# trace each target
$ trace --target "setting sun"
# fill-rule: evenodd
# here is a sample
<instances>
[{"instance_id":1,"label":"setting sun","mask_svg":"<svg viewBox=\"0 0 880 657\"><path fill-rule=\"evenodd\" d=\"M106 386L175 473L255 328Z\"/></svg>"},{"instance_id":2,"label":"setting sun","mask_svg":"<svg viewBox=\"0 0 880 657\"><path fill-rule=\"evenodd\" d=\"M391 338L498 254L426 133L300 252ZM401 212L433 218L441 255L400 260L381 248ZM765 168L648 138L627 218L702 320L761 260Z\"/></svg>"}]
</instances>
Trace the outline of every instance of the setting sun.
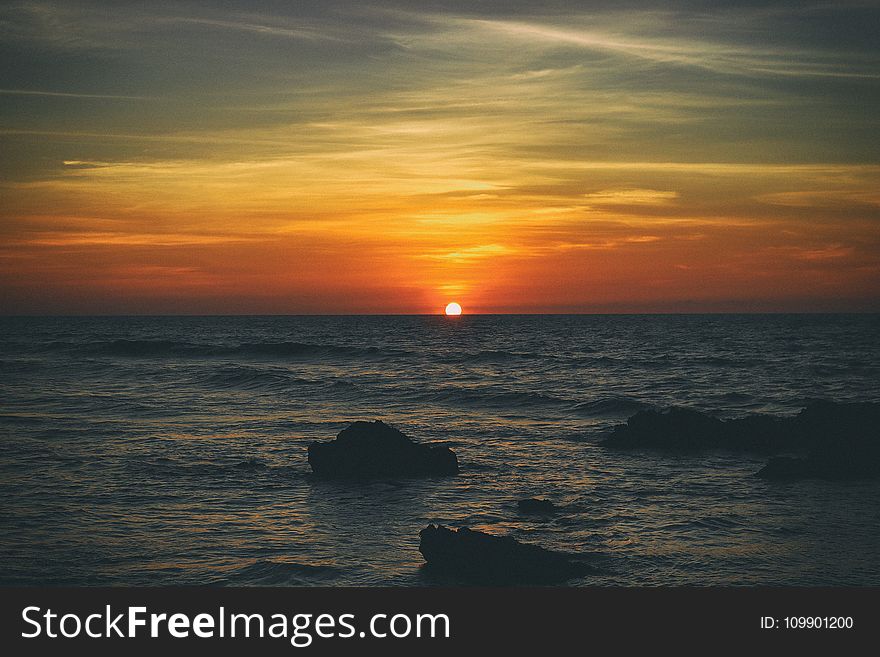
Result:
<instances>
[{"instance_id":1,"label":"setting sun","mask_svg":"<svg viewBox=\"0 0 880 657\"><path fill-rule=\"evenodd\" d=\"M445 316L458 316L462 314L462 309L460 305L456 302L451 302L446 306L445 311Z\"/></svg>"}]
</instances>

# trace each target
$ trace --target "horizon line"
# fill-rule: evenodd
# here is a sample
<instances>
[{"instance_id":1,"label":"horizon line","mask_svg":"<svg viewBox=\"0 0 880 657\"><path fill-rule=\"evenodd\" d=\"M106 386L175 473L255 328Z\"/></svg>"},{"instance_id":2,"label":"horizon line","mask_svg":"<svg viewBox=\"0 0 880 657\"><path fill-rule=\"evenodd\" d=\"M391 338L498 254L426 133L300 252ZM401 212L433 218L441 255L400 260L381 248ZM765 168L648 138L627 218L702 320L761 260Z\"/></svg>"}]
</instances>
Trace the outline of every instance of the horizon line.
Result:
<instances>
[{"instance_id":1,"label":"horizon line","mask_svg":"<svg viewBox=\"0 0 880 657\"><path fill-rule=\"evenodd\" d=\"M707 315L728 316L831 315L839 316L852 315L880 315L880 309L874 310L828 311L738 311L626 312L532 312L488 313L470 312L455 316L448 316L441 312L427 313L66 313L0 314L2 319L23 318L155 318L163 317L176 318L190 317L195 318L222 317L441 317L452 321L471 316L488 317L555 316L559 317L566 316L576 317L581 316L703 316Z\"/></svg>"}]
</instances>

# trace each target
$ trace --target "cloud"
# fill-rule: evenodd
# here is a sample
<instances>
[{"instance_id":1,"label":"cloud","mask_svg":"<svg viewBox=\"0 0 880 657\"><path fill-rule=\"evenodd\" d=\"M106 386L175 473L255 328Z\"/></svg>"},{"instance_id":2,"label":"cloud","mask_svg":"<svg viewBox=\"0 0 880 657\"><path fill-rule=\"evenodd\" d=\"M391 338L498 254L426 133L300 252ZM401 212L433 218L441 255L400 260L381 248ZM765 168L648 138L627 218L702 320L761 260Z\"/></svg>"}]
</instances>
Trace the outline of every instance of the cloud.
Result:
<instances>
[{"instance_id":1,"label":"cloud","mask_svg":"<svg viewBox=\"0 0 880 657\"><path fill-rule=\"evenodd\" d=\"M161 20L161 22L184 25L191 25L239 31L269 37L294 39L311 41L322 40L337 41L341 38L330 34L317 27L308 26L290 27L258 23L228 20L220 20L204 18L176 17Z\"/></svg>"},{"instance_id":2,"label":"cloud","mask_svg":"<svg viewBox=\"0 0 880 657\"><path fill-rule=\"evenodd\" d=\"M760 195L756 197L759 202L774 205L797 208L857 205L880 206L880 193L873 190L855 190L811 190L776 192Z\"/></svg>"},{"instance_id":3,"label":"cloud","mask_svg":"<svg viewBox=\"0 0 880 657\"><path fill-rule=\"evenodd\" d=\"M712 15L700 14L691 17L682 12L655 10L572 11L561 25L551 12L544 19L519 20L508 18L476 18L431 14L421 15L450 43L506 44L513 49L529 46L560 50L573 48L596 54L605 54L630 60L640 60L650 65L701 69L715 74L752 77L759 76L852 78L880 79L876 69L878 58L876 53L848 53L849 57L819 48L780 45L769 49L764 41L749 39L752 34L767 27L770 17L766 14L733 9ZM429 33L410 37L402 41L412 49L422 38L436 48L440 37ZM774 19L791 21L798 16L796 11ZM607 62L597 61L598 66L608 66Z\"/></svg>"},{"instance_id":4,"label":"cloud","mask_svg":"<svg viewBox=\"0 0 880 657\"><path fill-rule=\"evenodd\" d=\"M602 190L583 195L590 205L644 205L650 206L670 204L679 198L679 194L674 191L663 191L651 189L625 188L619 189Z\"/></svg>"},{"instance_id":5,"label":"cloud","mask_svg":"<svg viewBox=\"0 0 880 657\"><path fill-rule=\"evenodd\" d=\"M0 128L3 258L24 253L46 268L50 253L68 253L50 266L88 269L111 255L133 267L188 267L195 253L235 286L235 274L262 289L280 289L279 278L316 289L323 275L333 279L333 290L369 288L391 280L414 289L483 291L531 285L533 294L569 295L618 289L595 281L626 280L630 290L669 284L707 285L704 294L750 290L757 279L792 290L806 262L873 267L880 172L874 147L880 94L877 42L864 8L807 6L685 8L657 3L624 10L613 3L444 3L443 13L392 0L383 4L328 1L289 3L114 3L112 8L84 2L26 3L0 8L0 49L7 65L0 70Z\"/></svg>"},{"instance_id":6,"label":"cloud","mask_svg":"<svg viewBox=\"0 0 880 657\"><path fill-rule=\"evenodd\" d=\"M154 99L148 96L121 95L107 94L75 93L61 92L38 90L14 89L0 89L0 94L5 95L32 96L38 96L64 98L111 100L139 101Z\"/></svg>"},{"instance_id":7,"label":"cloud","mask_svg":"<svg viewBox=\"0 0 880 657\"><path fill-rule=\"evenodd\" d=\"M462 263L470 261L496 257L500 256L519 255L524 254L521 249L514 248L500 244L487 244L468 247L449 252L435 253L431 253L419 256L446 262L455 262Z\"/></svg>"}]
</instances>

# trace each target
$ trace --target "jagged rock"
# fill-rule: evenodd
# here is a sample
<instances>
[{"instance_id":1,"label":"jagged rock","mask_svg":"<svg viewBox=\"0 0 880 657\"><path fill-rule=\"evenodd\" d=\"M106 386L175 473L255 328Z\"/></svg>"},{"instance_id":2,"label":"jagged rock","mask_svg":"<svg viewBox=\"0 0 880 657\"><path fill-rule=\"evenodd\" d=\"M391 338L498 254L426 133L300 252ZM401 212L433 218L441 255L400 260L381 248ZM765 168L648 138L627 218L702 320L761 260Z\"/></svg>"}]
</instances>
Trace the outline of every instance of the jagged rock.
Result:
<instances>
[{"instance_id":1,"label":"jagged rock","mask_svg":"<svg viewBox=\"0 0 880 657\"><path fill-rule=\"evenodd\" d=\"M850 480L880 477L880 404L862 403L843 404L828 402L817 402L807 406L793 421L804 445L809 446L806 458L777 457L772 459L756 474L762 478L780 480L809 479Z\"/></svg>"},{"instance_id":2,"label":"jagged rock","mask_svg":"<svg viewBox=\"0 0 880 657\"><path fill-rule=\"evenodd\" d=\"M458 473L458 461L454 452L444 445L419 444L412 441L402 432L378 420L373 422L358 421L341 431L333 441L312 443L308 449L308 460L315 475L331 478L387 478L452 475Z\"/></svg>"},{"instance_id":3,"label":"jagged rock","mask_svg":"<svg viewBox=\"0 0 880 657\"><path fill-rule=\"evenodd\" d=\"M628 419L627 424L614 427L610 435L601 444L612 449L648 448L687 452L719 448L775 454L790 452L802 453L806 458L780 456L772 459L757 475L769 479L801 479L805 478L850 479L880 477L880 403L843 403L820 401L809 404L795 416L781 417L758 415L724 421L693 410L673 408L662 411L641 411Z\"/></svg>"},{"instance_id":4,"label":"jagged rock","mask_svg":"<svg viewBox=\"0 0 880 657\"><path fill-rule=\"evenodd\" d=\"M759 453L773 453L802 447L802 442L799 438L797 428L792 418L763 415L753 415L742 418L724 420L723 425L723 430L719 438L719 447L735 450L749 451Z\"/></svg>"},{"instance_id":5,"label":"jagged rock","mask_svg":"<svg viewBox=\"0 0 880 657\"><path fill-rule=\"evenodd\" d=\"M723 431L723 422L706 414L683 408L673 407L660 411L653 410L639 411L628 419L626 424L615 426L610 436L601 442L602 446L618 448L660 448L681 451L693 451L717 445L718 438Z\"/></svg>"},{"instance_id":6,"label":"jagged rock","mask_svg":"<svg viewBox=\"0 0 880 657\"><path fill-rule=\"evenodd\" d=\"M525 514L550 514L557 511L557 506L550 500L534 498L528 498L517 501L518 512Z\"/></svg>"},{"instance_id":7,"label":"jagged rock","mask_svg":"<svg viewBox=\"0 0 880 657\"><path fill-rule=\"evenodd\" d=\"M569 554L551 551L536 545L519 543L511 537L500 537L464 528L455 531L440 525L428 525L420 534L419 550L430 567L466 581L489 584L545 584L558 583L589 573L592 569Z\"/></svg>"},{"instance_id":8,"label":"jagged rock","mask_svg":"<svg viewBox=\"0 0 880 657\"><path fill-rule=\"evenodd\" d=\"M794 418L799 430L810 446L819 452L829 451L829 455L845 450L853 450L876 454L880 437L880 404L863 402L857 403L839 403L819 400L808 405Z\"/></svg>"},{"instance_id":9,"label":"jagged rock","mask_svg":"<svg viewBox=\"0 0 880 657\"><path fill-rule=\"evenodd\" d=\"M694 410L675 407L663 410L640 411L628 419L626 424L615 426L608 437L599 443L605 447L622 449L646 448L688 452L719 448L772 454L788 451L807 451L824 446L836 453L847 440L828 439L844 432L854 435L864 435L873 428L875 434L880 423L879 404L848 404L829 402L815 402L807 406L796 416L778 417L763 415L754 415L737 419L721 420Z\"/></svg>"}]
</instances>

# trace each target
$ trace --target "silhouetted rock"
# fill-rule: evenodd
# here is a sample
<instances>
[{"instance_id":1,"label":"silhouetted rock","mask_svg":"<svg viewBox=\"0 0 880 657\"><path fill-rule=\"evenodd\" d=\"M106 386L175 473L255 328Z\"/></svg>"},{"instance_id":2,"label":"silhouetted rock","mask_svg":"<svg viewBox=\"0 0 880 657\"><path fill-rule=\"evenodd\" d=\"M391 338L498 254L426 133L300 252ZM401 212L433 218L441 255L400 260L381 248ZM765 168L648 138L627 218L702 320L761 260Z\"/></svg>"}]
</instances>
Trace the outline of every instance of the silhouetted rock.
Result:
<instances>
[{"instance_id":1,"label":"silhouetted rock","mask_svg":"<svg viewBox=\"0 0 880 657\"><path fill-rule=\"evenodd\" d=\"M813 463L804 458L782 457L772 457L763 468L756 473L757 476L762 478L780 480L790 480L806 478L817 478L818 471L815 468Z\"/></svg>"},{"instance_id":2,"label":"silhouetted rock","mask_svg":"<svg viewBox=\"0 0 880 657\"><path fill-rule=\"evenodd\" d=\"M519 513L528 514L550 514L557 511L557 506L550 500L534 498L526 498L518 501L517 505Z\"/></svg>"},{"instance_id":3,"label":"silhouetted rock","mask_svg":"<svg viewBox=\"0 0 880 657\"><path fill-rule=\"evenodd\" d=\"M614 427L610 435L601 444L612 449L649 448L688 452L718 448L769 453L799 452L806 458L782 456L771 459L757 475L769 479L793 479L816 478L837 480L880 477L880 403L843 403L820 401L809 404L795 416L777 417L758 415L723 421L703 413L687 409L671 408L664 411L642 411L629 418L626 424Z\"/></svg>"},{"instance_id":4,"label":"silhouetted rock","mask_svg":"<svg viewBox=\"0 0 880 657\"><path fill-rule=\"evenodd\" d=\"M821 452L827 450L834 453L839 453L841 449L867 450L872 453L876 453L877 441L880 436L880 404L864 402L856 403L839 403L819 400L808 405L794 419L800 433L811 446Z\"/></svg>"},{"instance_id":5,"label":"silhouetted rock","mask_svg":"<svg viewBox=\"0 0 880 657\"><path fill-rule=\"evenodd\" d=\"M458 462L455 454L445 445L428 445L415 443L400 431L377 420L373 422L358 421L341 431L333 441L311 444L308 449L308 459L314 473L321 476L333 478L372 478L452 475L458 473Z\"/></svg>"},{"instance_id":6,"label":"silhouetted rock","mask_svg":"<svg viewBox=\"0 0 880 657\"><path fill-rule=\"evenodd\" d=\"M589 573L592 569L571 555L548 550L539 546L520 543L511 537L500 537L464 528L454 531L443 526L428 525L420 534L420 544L419 549L429 566L463 580L488 584L545 584L558 583Z\"/></svg>"},{"instance_id":7,"label":"silhouetted rock","mask_svg":"<svg viewBox=\"0 0 880 657\"><path fill-rule=\"evenodd\" d=\"M832 455L837 455L847 441L828 437L848 433L854 436L863 435L873 427L875 432L880 423L877 404L843 404L831 402L817 402L810 404L797 415L786 417L756 415L730 420L722 420L698 411L681 408L671 408L661 411L640 411L627 420L626 424L614 427L601 445L621 449L646 448L688 452L719 448L772 454L789 451L807 451L826 445Z\"/></svg>"},{"instance_id":8,"label":"silhouetted rock","mask_svg":"<svg viewBox=\"0 0 880 657\"><path fill-rule=\"evenodd\" d=\"M852 480L880 478L880 465L876 459L868 461L855 461L843 459L824 460L811 455L805 458L777 457L771 458L765 466L755 474L759 477L774 480L789 480L812 479L837 480Z\"/></svg>"},{"instance_id":9,"label":"silhouetted rock","mask_svg":"<svg viewBox=\"0 0 880 657\"><path fill-rule=\"evenodd\" d=\"M674 407L660 411L652 410L639 411L628 419L626 424L615 426L610 436L600 443L606 447L623 448L659 448L683 451L692 451L716 445L723 428L722 421L700 412L683 408Z\"/></svg>"},{"instance_id":10,"label":"silhouetted rock","mask_svg":"<svg viewBox=\"0 0 880 657\"><path fill-rule=\"evenodd\" d=\"M723 430L719 437L719 446L728 449L748 451L763 453L772 453L792 449L803 448L803 444L798 435L797 428L790 417L780 417L756 414L742 418L723 420Z\"/></svg>"},{"instance_id":11,"label":"silhouetted rock","mask_svg":"<svg viewBox=\"0 0 880 657\"><path fill-rule=\"evenodd\" d=\"M806 458L777 457L772 459L757 473L759 477L778 480L809 479L850 480L880 477L880 404L817 402L807 406L792 421L799 437L808 450Z\"/></svg>"}]
</instances>

